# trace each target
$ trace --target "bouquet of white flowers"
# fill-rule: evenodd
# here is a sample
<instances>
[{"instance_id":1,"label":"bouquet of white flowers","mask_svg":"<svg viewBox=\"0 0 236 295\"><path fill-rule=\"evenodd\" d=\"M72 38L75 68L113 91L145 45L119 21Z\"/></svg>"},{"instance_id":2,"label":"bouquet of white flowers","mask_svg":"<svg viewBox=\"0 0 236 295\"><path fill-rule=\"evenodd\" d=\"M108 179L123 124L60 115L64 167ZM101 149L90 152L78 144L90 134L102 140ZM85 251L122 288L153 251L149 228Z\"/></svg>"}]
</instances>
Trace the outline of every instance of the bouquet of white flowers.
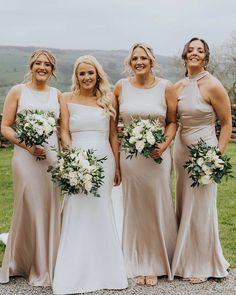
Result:
<instances>
[{"instance_id":1,"label":"bouquet of white flowers","mask_svg":"<svg viewBox=\"0 0 236 295\"><path fill-rule=\"evenodd\" d=\"M56 132L57 126L55 116L56 115L52 112L36 110L24 110L16 115L16 132L15 136L20 142L25 142L25 146L42 145L43 143L47 143L47 139L52 135L55 130Z\"/></svg>"},{"instance_id":2,"label":"bouquet of white flowers","mask_svg":"<svg viewBox=\"0 0 236 295\"><path fill-rule=\"evenodd\" d=\"M57 162L55 166L49 166L47 171L52 173L52 181L58 184L61 189L62 193L70 195L75 194L82 193L86 195L92 193L96 197L100 197L98 190L103 183L104 171L101 163L107 159L106 157L98 159L95 155L93 150L84 150L75 148L71 148L57 153Z\"/></svg>"},{"instance_id":3,"label":"bouquet of white flowers","mask_svg":"<svg viewBox=\"0 0 236 295\"><path fill-rule=\"evenodd\" d=\"M122 149L128 154L127 158L131 158L139 153L147 158L151 156L151 154L155 148L158 148L158 144L162 143L166 140L166 136L164 134L162 129L158 118L154 119L150 117L146 119L138 118L133 118L129 127L125 127L122 134L121 145ZM160 164L162 162L162 158L160 157L154 160L155 162Z\"/></svg>"},{"instance_id":4,"label":"bouquet of white flowers","mask_svg":"<svg viewBox=\"0 0 236 295\"><path fill-rule=\"evenodd\" d=\"M217 147L207 145L203 139L200 139L197 144L194 144L188 147L190 151L190 158L183 166L187 171L193 181L191 187L202 185L206 185L214 182L216 183L220 183L223 176L225 176L226 180L230 177L232 177L231 172L232 174L232 166L229 161L231 159L226 155L222 155Z\"/></svg>"}]
</instances>

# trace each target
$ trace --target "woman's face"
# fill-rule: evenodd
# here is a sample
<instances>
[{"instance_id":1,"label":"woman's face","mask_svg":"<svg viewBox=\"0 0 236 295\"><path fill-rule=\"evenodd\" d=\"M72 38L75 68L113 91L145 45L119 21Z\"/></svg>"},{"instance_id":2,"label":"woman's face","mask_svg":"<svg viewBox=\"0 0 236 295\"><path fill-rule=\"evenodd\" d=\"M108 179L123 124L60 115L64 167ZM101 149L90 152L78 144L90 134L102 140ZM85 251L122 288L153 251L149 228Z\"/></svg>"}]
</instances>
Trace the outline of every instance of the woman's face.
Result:
<instances>
[{"instance_id":1,"label":"woman's face","mask_svg":"<svg viewBox=\"0 0 236 295\"><path fill-rule=\"evenodd\" d=\"M135 75L141 75L149 73L151 70L151 63L150 59L144 49L140 47L138 47L134 49L131 60L131 67Z\"/></svg>"},{"instance_id":2,"label":"woman's face","mask_svg":"<svg viewBox=\"0 0 236 295\"><path fill-rule=\"evenodd\" d=\"M46 83L52 73L52 65L46 55L42 53L42 54L39 55L35 61L32 66L31 73L32 71L32 78L34 81L34 79L39 82L44 82Z\"/></svg>"},{"instance_id":3,"label":"woman's face","mask_svg":"<svg viewBox=\"0 0 236 295\"><path fill-rule=\"evenodd\" d=\"M77 68L76 75L80 86L80 90L85 90L87 91L94 90L96 84L97 78L97 74L96 70L94 66L86 63L80 63Z\"/></svg>"},{"instance_id":4,"label":"woman's face","mask_svg":"<svg viewBox=\"0 0 236 295\"><path fill-rule=\"evenodd\" d=\"M205 62L206 52L205 54L204 44L199 40L193 40L189 45L189 46L186 58L185 60L187 67L195 67L204 68L206 64Z\"/></svg>"}]
</instances>

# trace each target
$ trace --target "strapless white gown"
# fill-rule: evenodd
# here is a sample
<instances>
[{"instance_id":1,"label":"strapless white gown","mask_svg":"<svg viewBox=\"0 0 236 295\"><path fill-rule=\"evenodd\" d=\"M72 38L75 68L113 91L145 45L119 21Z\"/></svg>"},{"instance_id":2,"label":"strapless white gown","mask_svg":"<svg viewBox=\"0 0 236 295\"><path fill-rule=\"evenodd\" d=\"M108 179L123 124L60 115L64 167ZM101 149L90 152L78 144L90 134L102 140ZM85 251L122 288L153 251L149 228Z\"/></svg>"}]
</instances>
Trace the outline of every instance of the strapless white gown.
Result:
<instances>
[{"instance_id":1,"label":"strapless white gown","mask_svg":"<svg viewBox=\"0 0 236 295\"><path fill-rule=\"evenodd\" d=\"M70 196L66 197L63 210L62 229L58 255L56 263L53 285L53 290L54 294L72 294L76 293L89 292L102 289L123 289L127 287L127 277L123 260L122 252L115 224L111 195L115 170L115 163L109 140L109 118L101 108L72 103L68 103L68 107L70 115L70 128L72 139L72 145L79 148L88 149L93 148L99 158L107 155L107 159L103 164L105 174L104 185L99 189L100 199L91 195L86 196L82 194Z\"/></svg>"}]
</instances>

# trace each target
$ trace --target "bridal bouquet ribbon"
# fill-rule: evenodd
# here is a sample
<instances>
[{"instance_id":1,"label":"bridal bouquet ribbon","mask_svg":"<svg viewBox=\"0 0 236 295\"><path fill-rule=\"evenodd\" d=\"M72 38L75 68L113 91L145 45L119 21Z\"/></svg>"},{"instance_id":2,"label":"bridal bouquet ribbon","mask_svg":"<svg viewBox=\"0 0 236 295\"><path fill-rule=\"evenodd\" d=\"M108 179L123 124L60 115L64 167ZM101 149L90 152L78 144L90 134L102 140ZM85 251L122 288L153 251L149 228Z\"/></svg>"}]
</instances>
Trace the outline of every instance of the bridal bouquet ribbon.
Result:
<instances>
[{"instance_id":1,"label":"bridal bouquet ribbon","mask_svg":"<svg viewBox=\"0 0 236 295\"><path fill-rule=\"evenodd\" d=\"M226 181L230 177L232 177L231 172L232 174L232 166L230 163L230 158L226 155L222 155L218 148L213 146L208 145L203 139L200 139L197 144L194 144L188 147L190 154L190 158L183 166L187 171L190 177L193 181L190 187L195 187L201 185L205 185L210 184L214 182L220 184L222 177L226 176Z\"/></svg>"},{"instance_id":2,"label":"bridal bouquet ribbon","mask_svg":"<svg viewBox=\"0 0 236 295\"><path fill-rule=\"evenodd\" d=\"M132 118L131 124L127 127L124 128L122 135L121 144L121 148L128 154L127 158L133 159L131 158L140 154L147 158L151 157L151 153L152 153L154 149L158 148L158 144L162 143L166 140L166 136L164 134L163 129L162 129L158 118L152 118L150 117L146 119L138 118ZM154 160L155 162L160 164L162 162L162 158L160 157Z\"/></svg>"},{"instance_id":3,"label":"bridal bouquet ribbon","mask_svg":"<svg viewBox=\"0 0 236 295\"><path fill-rule=\"evenodd\" d=\"M54 112L50 112L38 110L24 110L16 115L16 132L15 136L20 142L25 142L26 147L27 146L40 145L40 147L43 143L47 143L47 139L52 135L55 130L56 132L57 126Z\"/></svg>"},{"instance_id":4,"label":"bridal bouquet ribbon","mask_svg":"<svg viewBox=\"0 0 236 295\"><path fill-rule=\"evenodd\" d=\"M60 187L63 194L72 195L82 193L86 195L90 193L97 197L101 197L98 193L98 189L102 186L104 177L104 170L101 164L108 158L104 157L99 159L95 156L94 150L84 150L75 148L71 148L64 151L59 151L57 154L57 162L55 166L48 166L48 172L51 172L52 177L52 181Z\"/></svg>"}]
</instances>

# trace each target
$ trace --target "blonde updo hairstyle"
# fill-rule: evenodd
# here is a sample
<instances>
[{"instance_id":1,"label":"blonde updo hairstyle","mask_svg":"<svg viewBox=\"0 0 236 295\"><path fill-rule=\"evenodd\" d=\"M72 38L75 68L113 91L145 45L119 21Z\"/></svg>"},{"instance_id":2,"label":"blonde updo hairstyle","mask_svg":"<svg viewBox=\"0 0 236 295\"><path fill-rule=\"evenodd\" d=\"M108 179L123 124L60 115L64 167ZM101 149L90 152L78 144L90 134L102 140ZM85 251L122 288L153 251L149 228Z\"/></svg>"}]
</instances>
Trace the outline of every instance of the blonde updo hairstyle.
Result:
<instances>
[{"instance_id":1,"label":"blonde updo hairstyle","mask_svg":"<svg viewBox=\"0 0 236 295\"><path fill-rule=\"evenodd\" d=\"M31 55L29 61L29 70L27 74L26 74L24 78L24 82L27 82L32 81L32 69L33 65L40 55L43 54L47 57L51 65L52 71L52 77L53 75L55 79L56 77L55 73L56 65L56 59L54 55L49 50L43 49L37 49L39 50L35 50Z\"/></svg>"},{"instance_id":2,"label":"blonde updo hairstyle","mask_svg":"<svg viewBox=\"0 0 236 295\"><path fill-rule=\"evenodd\" d=\"M97 98L97 104L105 110L107 114L115 118L116 114L116 112L112 105L112 94L106 73L104 71L101 65L97 60L96 58L90 55L85 55L78 58L75 63L72 78L72 82L71 91L79 96L80 92L80 85L78 80L77 73L78 66L82 63L88 64L94 67L96 71L97 77L96 85L95 86L94 90L94 94Z\"/></svg>"},{"instance_id":3,"label":"blonde updo hairstyle","mask_svg":"<svg viewBox=\"0 0 236 295\"><path fill-rule=\"evenodd\" d=\"M157 62L156 59L153 49L149 46L143 43L135 43L131 48L124 62L125 70L124 72L129 76L133 76L133 71L131 66L132 56L133 58L133 53L136 48L141 48L145 51L147 55L150 60L151 68L153 70L160 68L160 67Z\"/></svg>"}]
</instances>

